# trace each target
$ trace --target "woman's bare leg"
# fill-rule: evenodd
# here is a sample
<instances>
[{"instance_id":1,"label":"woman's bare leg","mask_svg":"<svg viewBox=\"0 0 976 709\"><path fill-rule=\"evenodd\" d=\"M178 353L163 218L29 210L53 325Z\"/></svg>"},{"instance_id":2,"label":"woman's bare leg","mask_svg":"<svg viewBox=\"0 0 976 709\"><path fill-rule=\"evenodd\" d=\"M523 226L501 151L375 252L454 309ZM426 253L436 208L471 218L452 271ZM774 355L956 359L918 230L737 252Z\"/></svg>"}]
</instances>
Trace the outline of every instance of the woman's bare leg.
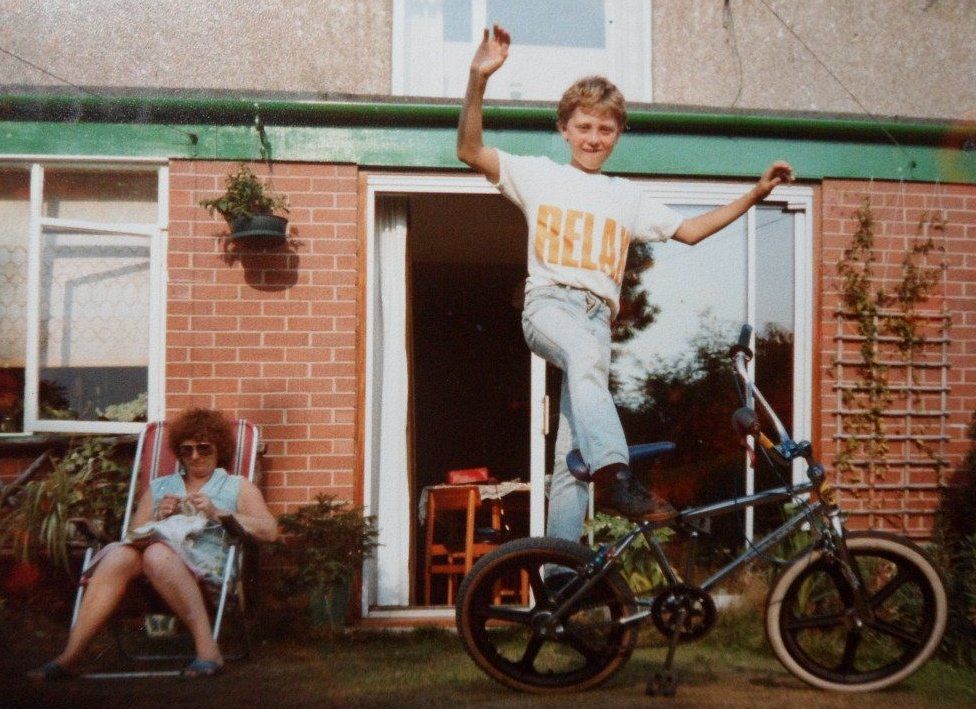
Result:
<instances>
[{"instance_id":1,"label":"woman's bare leg","mask_svg":"<svg viewBox=\"0 0 976 709\"><path fill-rule=\"evenodd\" d=\"M185 623L193 638L198 659L222 662L220 650L212 635L211 626L204 599L197 580L176 553L164 544L158 543L151 545L144 550L142 557L143 571L156 590L171 609Z\"/></svg>"},{"instance_id":2,"label":"woman's bare leg","mask_svg":"<svg viewBox=\"0 0 976 709\"><path fill-rule=\"evenodd\" d=\"M129 546L120 545L112 549L99 562L86 588L76 622L70 631L67 643L62 653L55 658L55 662L66 668L71 668L78 661L92 639L101 629L110 617L122 598L130 581L142 572L141 553Z\"/></svg>"}]
</instances>

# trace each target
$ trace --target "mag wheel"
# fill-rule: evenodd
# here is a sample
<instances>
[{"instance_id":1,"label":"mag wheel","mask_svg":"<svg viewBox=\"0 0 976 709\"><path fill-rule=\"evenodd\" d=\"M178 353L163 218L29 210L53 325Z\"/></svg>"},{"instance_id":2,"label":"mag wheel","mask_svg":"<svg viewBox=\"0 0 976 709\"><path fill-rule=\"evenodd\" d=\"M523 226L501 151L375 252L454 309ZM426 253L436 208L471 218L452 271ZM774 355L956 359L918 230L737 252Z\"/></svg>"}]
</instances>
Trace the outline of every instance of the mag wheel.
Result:
<instances>
[{"instance_id":1,"label":"mag wheel","mask_svg":"<svg viewBox=\"0 0 976 709\"><path fill-rule=\"evenodd\" d=\"M578 691L596 686L607 680L626 662L634 648L637 632L632 625L621 626L617 621L635 610L631 589L615 571L608 572L556 625L548 622L562 599L569 599L582 584L578 575L566 573L566 568L579 572L593 553L581 545L554 538L528 538L510 542L482 558L465 578L460 588L456 608L457 627L466 650L478 666L494 679L514 689L539 693ZM565 568L552 573L546 580L545 570L550 564ZM502 589L519 589L510 597L502 594Z\"/></svg>"},{"instance_id":2,"label":"mag wheel","mask_svg":"<svg viewBox=\"0 0 976 709\"><path fill-rule=\"evenodd\" d=\"M797 557L773 585L766 607L766 632L776 656L789 671L810 684L827 689L846 691L873 691L903 680L928 660L940 644L947 623L947 597L942 578L924 552L913 543L895 536L872 533L848 535L847 547L865 589L866 612L858 614L854 591L835 560L817 549Z\"/></svg>"}]
</instances>

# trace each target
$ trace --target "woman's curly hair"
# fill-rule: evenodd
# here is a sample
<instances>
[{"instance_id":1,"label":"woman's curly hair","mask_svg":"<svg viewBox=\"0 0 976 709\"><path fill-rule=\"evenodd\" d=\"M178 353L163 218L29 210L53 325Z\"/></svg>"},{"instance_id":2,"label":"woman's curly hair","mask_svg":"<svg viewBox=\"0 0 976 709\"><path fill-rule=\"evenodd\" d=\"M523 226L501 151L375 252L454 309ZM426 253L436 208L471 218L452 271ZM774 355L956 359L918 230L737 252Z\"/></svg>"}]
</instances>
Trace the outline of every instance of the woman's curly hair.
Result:
<instances>
[{"instance_id":1,"label":"woman's curly hair","mask_svg":"<svg viewBox=\"0 0 976 709\"><path fill-rule=\"evenodd\" d=\"M183 411L167 424L168 442L171 450L178 457L177 446L190 439L200 442L209 442L216 447L218 467L229 468L232 462L236 444L233 427L229 420L219 411L201 408L192 408Z\"/></svg>"}]
</instances>

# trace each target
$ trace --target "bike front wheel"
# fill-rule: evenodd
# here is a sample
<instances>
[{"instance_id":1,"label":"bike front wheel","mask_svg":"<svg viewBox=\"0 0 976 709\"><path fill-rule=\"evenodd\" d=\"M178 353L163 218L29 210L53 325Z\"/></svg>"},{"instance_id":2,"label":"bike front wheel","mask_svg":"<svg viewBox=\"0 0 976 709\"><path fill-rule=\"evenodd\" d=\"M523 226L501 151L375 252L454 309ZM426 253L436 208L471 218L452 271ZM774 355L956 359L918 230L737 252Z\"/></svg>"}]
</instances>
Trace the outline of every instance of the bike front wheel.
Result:
<instances>
[{"instance_id":1,"label":"bike front wheel","mask_svg":"<svg viewBox=\"0 0 976 709\"><path fill-rule=\"evenodd\" d=\"M810 684L825 689L854 692L879 690L905 679L927 661L939 646L947 624L948 606L944 581L928 557L918 546L900 537L879 533L851 533L845 543L856 572L864 587L862 609L858 610L855 592L836 559L816 548L796 558L775 581L767 601L765 625L767 636L778 659L790 672Z\"/></svg>"},{"instance_id":2,"label":"bike front wheel","mask_svg":"<svg viewBox=\"0 0 976 709\"><path fill-rule=\"evenodd\" d=\"M456 605L457 628L466 651L483 671L504 685L522 691L541 693L568 692L592 688L606 681L626 662L633 650L638 632L632 625L623 625L618 621L636 609L632 591L616 571L611 570L570 607L560 623L549 622L554 612L583 585L580 573L594 552L578 544L556 538L529 538L512 541L480 559L461 584ZM502 589L520 589L513 598L503 596Z\"/></svg>"}]
</instances>

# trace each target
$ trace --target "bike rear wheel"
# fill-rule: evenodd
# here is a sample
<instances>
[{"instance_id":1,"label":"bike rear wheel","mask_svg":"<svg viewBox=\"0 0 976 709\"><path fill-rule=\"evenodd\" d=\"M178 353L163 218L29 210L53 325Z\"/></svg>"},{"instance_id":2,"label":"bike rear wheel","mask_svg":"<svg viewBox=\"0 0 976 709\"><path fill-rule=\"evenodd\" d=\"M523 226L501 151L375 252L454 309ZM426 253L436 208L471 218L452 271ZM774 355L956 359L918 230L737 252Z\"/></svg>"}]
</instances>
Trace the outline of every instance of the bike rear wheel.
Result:
<instances>
[{"instance_id":1,"label":"bike rear wheel","mask_svg":"<svg viewBox=\"0 0 976 709\"><path fill-rule=\"evenodd\" d=\"M540 693L569 692L592 688L604 682L625 664L633 650L637 636L636 627L620 625L617 621L635 610L632 591L616 571L610 571L579 601L556 627L550 629L546 623L562 599L568 599L583 585L578 574L593 555L589 549L565 540L550 538L528 538L509 542L481 559L461 583L456 608L456 623L465 649L479 667L498 682L517 690ZM545 580L545 569L552 565L566 568L578 573L560 588ZM518 598L505 602L498 596L501 588L518 587L525 583L532 590L527 603Z\"/></svg>"},{"instance_id":2,"label":"bike rear wheel","mask_svg":"<svg viewBox=\"0 0 976 709\"><path fill-rule=\"evenodd\" d=\"M767 602L765 628L773 650L780 662L793 674L816 687L841 691L875 691L896 683L913 673L932 656L940 644L947 622L947 597L943 580L925 553L917 545L896 536L878 533L852 533L846 540L848 552L865 588L868 616L858 621L854 591L835 559L816 549L797 557L774 583Z\"/></svg>"}]
</instances>

